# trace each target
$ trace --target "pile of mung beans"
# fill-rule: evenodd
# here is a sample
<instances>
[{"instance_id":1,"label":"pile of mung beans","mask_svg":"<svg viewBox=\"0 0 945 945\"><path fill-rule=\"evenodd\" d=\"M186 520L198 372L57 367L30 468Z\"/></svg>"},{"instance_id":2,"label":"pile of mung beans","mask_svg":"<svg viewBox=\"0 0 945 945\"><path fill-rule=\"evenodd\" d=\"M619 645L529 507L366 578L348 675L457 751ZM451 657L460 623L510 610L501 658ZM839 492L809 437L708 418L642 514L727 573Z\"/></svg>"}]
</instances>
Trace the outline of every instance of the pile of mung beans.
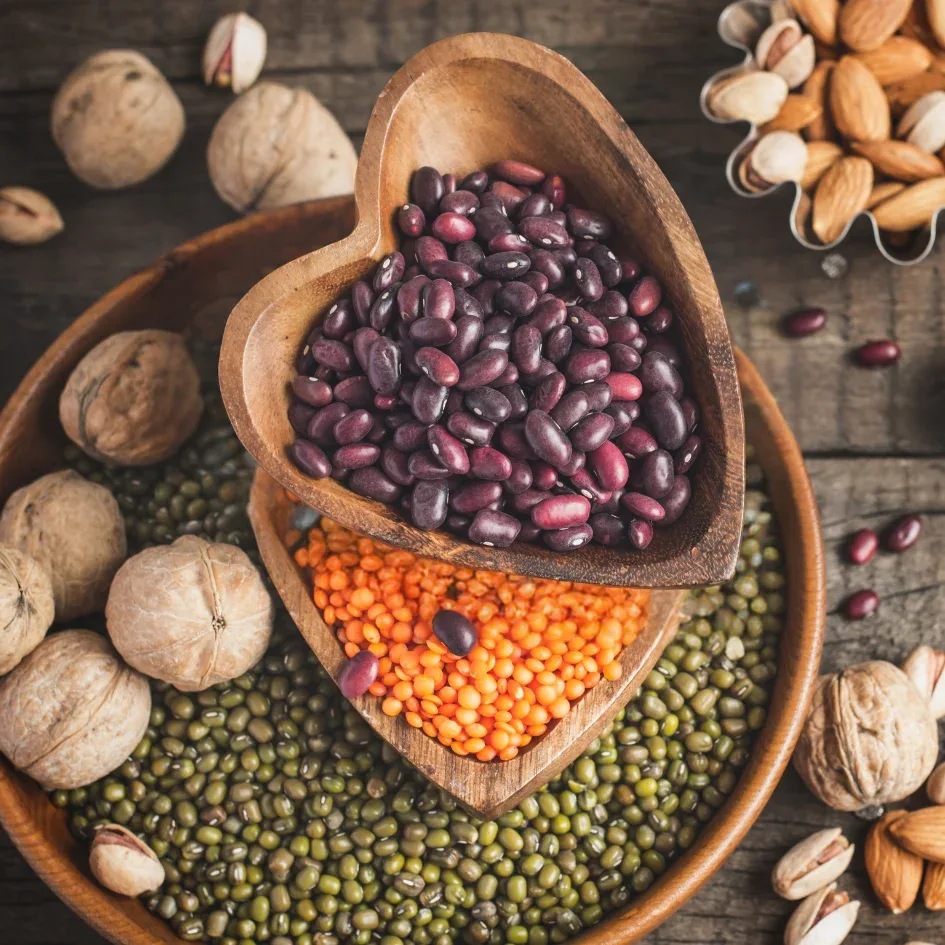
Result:
<instances>
[{"instance_id":1,"label":"pile of mung beans","mask_svg":"<svg viewBox=\"0 0 945 945\"><path fill-rule=\"evenodd\" d=\"M427 781L374 733L334 686L283 613L265 659L233 682L186 695L154 680L152 721L142 742L120 769L86 788L51 792L52 803L66 810L73 832L84 841L106 821L126 825L154 848L166 868L167 883L145 903L184 940L238 945L270 941L274 945L450 945L455 942L531 945L564 942L645 891L725 803L750 755L753 736L763 725L777 666L785 583L776 532L759 467L749 462L744 533L737 575L728 585L691 592L687 618L638 693L601 736L552 783L495 821L479 822ZM231 482L231 455L211 463L204 448L204 473ZM172 541L181 526L141 535L148 542ZM192 475L188 468L160 467L163 480ZM122 481L105 475L104 483L120 490ZM142 519L129 509L131 527Z\"/></svg>"}]
</instances>

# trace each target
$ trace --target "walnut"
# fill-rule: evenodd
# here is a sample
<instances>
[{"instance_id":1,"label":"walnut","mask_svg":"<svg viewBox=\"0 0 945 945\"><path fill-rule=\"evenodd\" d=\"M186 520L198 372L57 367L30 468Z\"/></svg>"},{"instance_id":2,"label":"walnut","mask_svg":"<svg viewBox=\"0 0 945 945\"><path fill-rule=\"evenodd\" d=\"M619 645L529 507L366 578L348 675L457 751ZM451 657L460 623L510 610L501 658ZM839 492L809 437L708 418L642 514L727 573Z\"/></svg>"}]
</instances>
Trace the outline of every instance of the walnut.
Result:
<instances>
[{"instance_id":1,"label":"walnut","mask_svg":"<svg viewBox=\"0 0 945 945\"><path fill-rule=\"evenodd\" d=\"M115 647L130 665L144 673L186 691L198 691L239 676L251 668L264 654L271 636L274 607L259 572L242 549L226 544L213 544L193 536L184 536L168 546L149 548L128 560L115 576L106 607L107 628Z\"/></svg>"},{"instance_id":2,"label":"walnut","mask_svg":"<svg viewBox=\"0 0 945 945\"><path fill-rule=\"evenodd\" d=\"M51 580L48 575L34 559L14 548L0 545L0 676L8 673L42 641L54 618L54 600Z\"/></svg>"},{"instance_id":3,"label":"walnut","mask_svg":"<svg viewBox=\"0 0 945 945\"><path fill-rule=\"evenodd\" d=\"M938 726L924 696L901 670L886 661L871 661L847 668L839 674L825 675L819 680L810 712L794 754L794 766L811 791L827 805L841 811L856 811L872 805L883 805L903 800L920 787L934 767L938 751Z\"/></svg>"},{"instance_id":4,"label":"walnut","mask_svg":"<svg viewBox=\"0 0 945 945\"><path fill-rule=\"evenodd\" d=\"M0 751L19 769L37 781L45 789L70 789L86 786L117 768L138 745L148 726L151 707L150 687L145 679L121 662L108 640L92 631L76 629L50 635L0 683Z\"/></svg>"},{"instance_id":5,"label":"walnut","mask_svg":"<svg viewBox=\"0 0 945 945\"><path fill-rule=\"evenodd\" d=\"M10 545L29 555L42 566L52 581L56 621L65 621L99 611L104 607L111 581L127 554L124 522L115 498L106 488L88 481L73 470L47 474L13 493L0 513L0 544Z\"/></svg>"},{"instance_id":6,"label":"walnut","mask_svg":"<svg viewBox=\"0 0 945 945\"><path fill-rule=\"evenodd\" d=\"M240 96L222 115L213 129L207 152L210 175L214 186L221 198L238 211L271 209L311 199L352 193L357 159L352 143L332 114L304 89L291 88L272 82L260 82Z\"/></svg>"},{"instance_id":7,"label":"walnut","mask_svg":"<svg viewBox=\"0 0 945 945\"><path fill-rule=\"evenodd\" d=\"M167 331L146 330L116 333L105 339L83 357L70 376L60 397L59 410L61 424L70 439L91 456L103 461L125 466L151 465L169 458L195 430L203 412L199 374L181 336Z\"/></svg>"},{"instance_id":8,"label":"walnut","mask_svg":"<svg viewBox=\"0 0 945 945\"><path fill-rule=\"evenodd\" d=\"M130 50L108 50L91 56L67 77L53 101L51 117L52 135L72 171L88 185L102 189L116 189L137 184L153 176L172 156L182 139L185 123L183 108L177 96L160 71L143 54Z\"/></svg>"}]
</instances>

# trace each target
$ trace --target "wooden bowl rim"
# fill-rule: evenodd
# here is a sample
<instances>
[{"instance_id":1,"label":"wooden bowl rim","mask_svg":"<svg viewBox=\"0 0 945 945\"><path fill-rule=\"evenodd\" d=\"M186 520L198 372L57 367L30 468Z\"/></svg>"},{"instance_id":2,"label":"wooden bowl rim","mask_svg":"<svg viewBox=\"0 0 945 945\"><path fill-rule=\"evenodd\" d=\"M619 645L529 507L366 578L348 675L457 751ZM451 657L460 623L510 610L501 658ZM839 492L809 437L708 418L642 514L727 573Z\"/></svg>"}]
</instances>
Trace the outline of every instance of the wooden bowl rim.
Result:
<instances>
[{"instance_id":1,"label":"wooden bowl rim","mask_svg":"<svg viewBox=\"0 0 945 945\"><path fill-rule=\"evenodd\" d=\"M222 396L237 435L259 464L276 480L305 503L366 534L421 554L473 567L565 580L574 576L565 570L584 558L585 548L567 557L536 544L515 543L510 549L483 548L443 531L422 532L378 502L361 497L332 479L314 480L302 474L286 457L284 445L271 443L255 423L249 400L247 375L253 373L252 338L257 324L275 307L327 273L384 255L380 185L391 126L400 103L427 74L470 60L488 60L512 64L552 82L593 119L616 152L638 171L637 182L657 212L676 268L684 285L709 287L710 295L689 316L698 319L707 343L703 356L710 361L719 463L716 510L700 536L662 557L594 546L594 573L600 584L658 588L696 586L723 582L733 573L739 550L744 488L744 428L740 389L728 328L709 265L698 237L677 195L635 134L592 82L562 55L528 40L503 34L468 33L439 40L413 56L390 80L378 98L365 135L355 181L356 228L347 238L291 261L256 284L233 309L224 335L219 371Z\"/></svg>"},{"instance_id":2,"label":"wooden bowl rim","mask_svg":"<svg viewBox=\"0 0 945 945\"><path fill-rule=\"evenodd\" d=\"M749 402L756 405L787 484L779 519L790 506L798 524L797 552L801 559L799 573L789 576L789 617L782 640L782 658L791 653L790 665L783 659L775 690L774 706L782 710L778 716L769 717L736 788L690 850L673 863L653 887L619 912L572 941L577 945L629 945L655 929L697 892L728 858L760 814L782 775L801 731L818 673L826 620L826 582L824 552L816 502L800 450L775 401L747 356L736 349L739 372ZM158 922L141 905L105 891L72 858L61 854L25 803L21 776L0 756L0 822L31 867L49 888L91 927L116 945L164 945L182 942L161 924L162 933L152 934L130 910L138 912L142 920ZM140 298L161 281L166 273L204 249L265 223L286 221L310 208L334 209L352 200L347 196L262 213L225 225L187 242L123 282L94 303L50 345L26 375L0 413L0 458L14 442L25 405L32 397L48 393L46 379L66 364L75 362L97 323L117 306ZM49 803L48 822L56 833L65 834L65 822Z\"/></svg>"}]
</instances>

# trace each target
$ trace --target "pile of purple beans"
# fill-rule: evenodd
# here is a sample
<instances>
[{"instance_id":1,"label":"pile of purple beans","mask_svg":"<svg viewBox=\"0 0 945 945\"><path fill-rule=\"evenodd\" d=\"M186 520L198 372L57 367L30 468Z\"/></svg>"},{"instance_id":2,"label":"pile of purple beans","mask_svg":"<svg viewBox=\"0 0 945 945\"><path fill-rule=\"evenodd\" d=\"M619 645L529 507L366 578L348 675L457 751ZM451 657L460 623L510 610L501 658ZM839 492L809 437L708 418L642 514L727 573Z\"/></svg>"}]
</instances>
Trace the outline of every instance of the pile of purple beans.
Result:
<instances>
[{"instance_id":1,"label":"pile of purple beans","mask_svg":"<svg viewBox=\"0 0 945 945\"><path fill-rule=\"evenodd\" d=\"M604 214L567 204L564 180L521 162L505 160L461 180L425 166L414 173L410 202L396 212L404 245L381 260L371 278L356 282L348 296L333 304L308 337L298 359L289 419L298 436L289 453L299 468L312 477L335 477L356 493L399 508L419 529L446 529L484 546L506 547L516 540L539 540L555 551L570 551L591 542L647 548L655 526L675 523L691 499L688 473L701 451L697 405L685 393L680 353L667 334L675 319L658 282L632 259L607 248L613 225Z\"/></svg>"}]
</instances>

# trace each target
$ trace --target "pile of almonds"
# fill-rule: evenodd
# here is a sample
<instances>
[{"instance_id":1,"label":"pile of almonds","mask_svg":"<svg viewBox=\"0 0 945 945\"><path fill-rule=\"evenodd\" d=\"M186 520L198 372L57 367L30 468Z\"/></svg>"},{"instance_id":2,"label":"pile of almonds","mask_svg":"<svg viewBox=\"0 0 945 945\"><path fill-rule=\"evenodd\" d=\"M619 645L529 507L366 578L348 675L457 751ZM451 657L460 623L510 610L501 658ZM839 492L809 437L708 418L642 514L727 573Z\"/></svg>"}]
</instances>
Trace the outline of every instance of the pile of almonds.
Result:
<instances>
[{"instance_id":1,"label":"pile of almonds","mask_svg":"<svg viewBox=\"0 0 945 945\"><path fill-rule=\"evenodd\" d=\"M706 100L710 112L720 120L748 120L759 129L738 156L738 180L747 192L760 193L786 181L798 182L803 192L794 222L797 232L809 240L831 245L844 235L849 224L860 213L870 209L889 247L906 247L945 202L945 0L793 0L793 7L783 0L771 3L771 22L755 41L753 62L737 73L723 77L710 88Z\"/></svg>"}]
</instances>

